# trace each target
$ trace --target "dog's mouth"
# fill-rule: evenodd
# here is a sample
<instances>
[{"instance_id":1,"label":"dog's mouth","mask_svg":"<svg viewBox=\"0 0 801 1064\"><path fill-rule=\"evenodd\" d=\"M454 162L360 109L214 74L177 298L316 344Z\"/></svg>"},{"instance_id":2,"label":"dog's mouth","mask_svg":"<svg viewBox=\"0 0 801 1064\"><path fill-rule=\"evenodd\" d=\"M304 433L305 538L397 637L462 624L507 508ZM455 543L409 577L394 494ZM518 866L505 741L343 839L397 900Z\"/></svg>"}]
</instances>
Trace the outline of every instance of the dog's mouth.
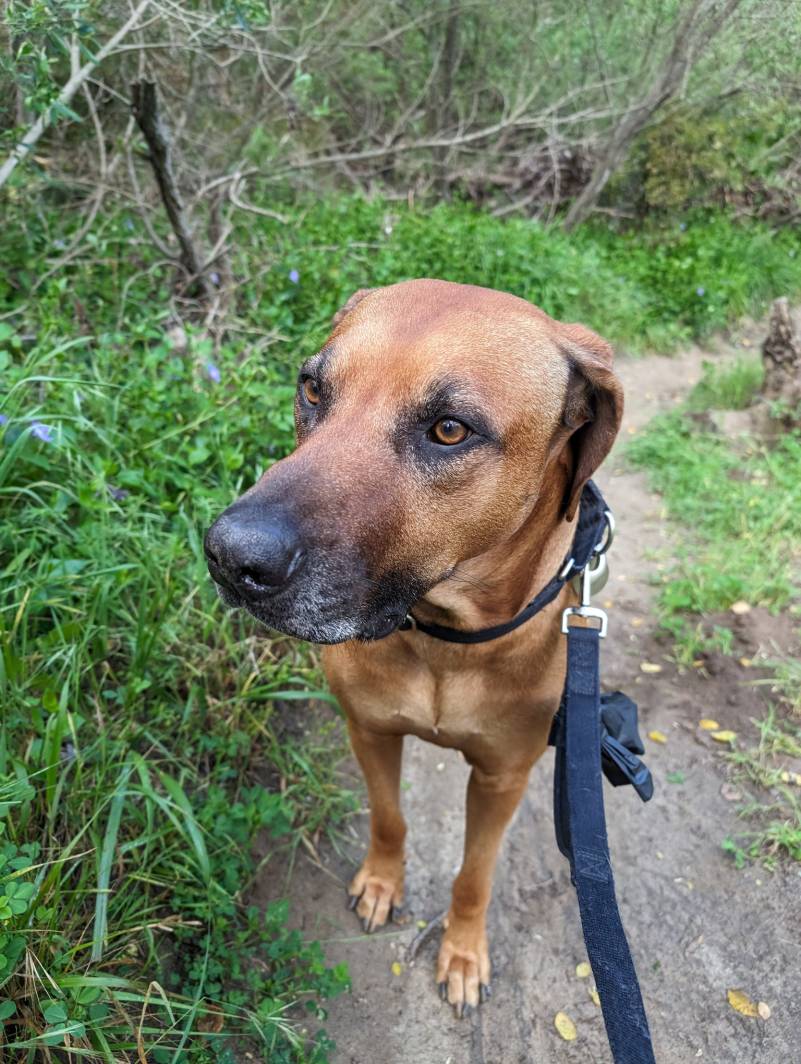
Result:
<instances>
[{"instance_id":1,"label":"dog's mouth","mask_svg":"<svg viewBox=\"0 0 801 1064\"><path fill-rule=\"evenodd\" d=\"M216 589L223 603L230 609L244 609L265 626L289 636L318 644L332 645L353 640L371 642L385 638L398 630L405 620L412 602L419 596L413 592L401 599L384 595L381 601L354 609L353 601L343 601L339 595L327 600L317 591L307 595L286 593L268 596L247 594L228 585L217 575L212 573Z\"/></svg>"}]
</instances>

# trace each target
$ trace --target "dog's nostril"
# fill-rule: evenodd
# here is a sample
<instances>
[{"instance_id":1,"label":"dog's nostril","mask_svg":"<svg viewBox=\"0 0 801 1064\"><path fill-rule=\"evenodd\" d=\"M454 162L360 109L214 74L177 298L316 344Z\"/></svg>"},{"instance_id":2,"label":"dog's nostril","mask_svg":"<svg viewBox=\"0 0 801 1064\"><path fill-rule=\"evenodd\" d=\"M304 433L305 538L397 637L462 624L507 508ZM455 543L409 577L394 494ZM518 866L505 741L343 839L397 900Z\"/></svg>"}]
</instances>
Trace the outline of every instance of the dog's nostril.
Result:
<instances>
[{"instance_id":1,"label":"dog's nostril","mask_svg":"<svg viewBox=\"0 0 801 1064\"><path fill-rule=\"evenodd\" d=\"M243 567L238 570L238 578L243 582L259 587L265 586L264 575L255 569L248 567Z\"/></svg>"}]
</instances>

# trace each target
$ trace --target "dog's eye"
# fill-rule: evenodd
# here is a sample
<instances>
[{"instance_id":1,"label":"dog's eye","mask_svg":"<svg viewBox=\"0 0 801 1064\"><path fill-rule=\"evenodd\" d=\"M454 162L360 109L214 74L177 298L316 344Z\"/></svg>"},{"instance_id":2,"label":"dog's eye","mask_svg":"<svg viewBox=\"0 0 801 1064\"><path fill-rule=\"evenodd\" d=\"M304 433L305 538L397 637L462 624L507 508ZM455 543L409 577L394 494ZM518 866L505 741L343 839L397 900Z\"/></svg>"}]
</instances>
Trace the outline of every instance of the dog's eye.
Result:
<instances>
[{"instance_id":1,"label":"dog's eye","mask_svg":"<svg viewBox=\"0 0 801 1064\"><path fill-rule=\"evenodd\" d=\"M472 434L470 429L463 423L453 418L445 417L436 422L429 431L428 435L432 441L442 445L450 446L457 445L463 442Z\"/></svg>"},{"instance_id":2,"label":"dog's eye","mask_svg":"<svg viewBox=\"0 0 801 1064\"><path fill-rule=\"evenodd\" d=\"M317 405L320 400L320 390L318 382L314 378L308 377L302 383L302 391L307 402L312 405Z\"/></svg>"}]
</instances>

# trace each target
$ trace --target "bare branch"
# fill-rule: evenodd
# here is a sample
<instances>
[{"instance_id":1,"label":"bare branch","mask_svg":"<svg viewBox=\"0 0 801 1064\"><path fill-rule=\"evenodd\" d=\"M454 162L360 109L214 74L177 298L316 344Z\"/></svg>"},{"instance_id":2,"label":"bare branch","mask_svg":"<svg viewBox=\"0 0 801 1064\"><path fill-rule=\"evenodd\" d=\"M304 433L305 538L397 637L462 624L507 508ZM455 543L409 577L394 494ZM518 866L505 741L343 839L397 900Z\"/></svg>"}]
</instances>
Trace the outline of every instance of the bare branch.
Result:
<instances>
[{"instance_id":1,"label":"bare branch","mask_svg":"<svg viewBox=\"0 0 801 1064\"><path fill-rule=\"evenodd\" d=\"M172 165L172 147L169 133L158 111L157 91L155 83L148 81L140 81L132 84L132 111L150 149L150 159L168 218L175 234L181 251L180 260L186 271L191 282L197 282L206 300L213 299L214 290L204 271L204 266L198 253L190 223L181 200Z\"/></svg>"}]
</instances>

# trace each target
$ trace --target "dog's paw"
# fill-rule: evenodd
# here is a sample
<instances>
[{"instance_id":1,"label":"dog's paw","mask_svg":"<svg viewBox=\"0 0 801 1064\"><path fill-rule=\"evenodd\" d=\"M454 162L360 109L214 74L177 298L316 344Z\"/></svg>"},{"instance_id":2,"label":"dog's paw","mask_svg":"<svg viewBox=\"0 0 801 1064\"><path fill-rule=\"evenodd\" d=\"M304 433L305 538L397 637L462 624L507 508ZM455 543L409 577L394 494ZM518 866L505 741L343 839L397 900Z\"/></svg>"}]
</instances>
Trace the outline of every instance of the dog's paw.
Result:
<instances>
[{"instance_id":1,"label":"dog's paw","mask_svg":"<svg viewBox=\"0 0 801 1064\"><path fill-rule=\"evenodd\" d=\"M348 887L349 907L361 918L363 930L369 933L385 924L393 918L394 912L400 909L403 901L403 874L379 873L364 864Z\"/></svg>"},{"instance_id":2,"label":"dog's paw","mask_svg":"<svg viewBox=\"0 0 801 1064\"><path fill-rule=\"evenodd\" d=\"M441 999L452 1005L457 1017L467 1016L491 996L489 951L483 921L461 921L451 915L448 919L437 962L436 978Z\"/></svg>"}]
</instances>

